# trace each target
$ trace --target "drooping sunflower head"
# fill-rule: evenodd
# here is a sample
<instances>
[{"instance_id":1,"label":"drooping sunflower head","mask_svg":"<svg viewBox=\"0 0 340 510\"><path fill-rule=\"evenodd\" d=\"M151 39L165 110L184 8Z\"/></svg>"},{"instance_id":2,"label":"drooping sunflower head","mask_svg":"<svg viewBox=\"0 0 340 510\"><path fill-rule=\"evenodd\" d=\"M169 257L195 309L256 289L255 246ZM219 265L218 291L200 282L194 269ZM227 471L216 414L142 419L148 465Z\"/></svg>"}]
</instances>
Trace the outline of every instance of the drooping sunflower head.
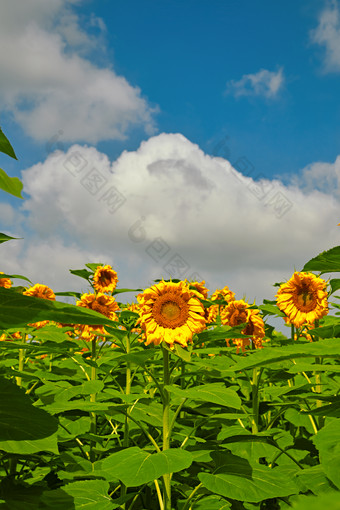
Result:
<instances>
[{"instance_id":1,"label":"drooping sunflower head","mask_svg":"<svg viewBox=\"0 0 340 510\"><path fill-rule=\"evenodd\" d=\"M111 293L115 290L118 280L117 274L110 265L106 265L102 266L98 266L94 274L93 279L93 286L97 292L107 293Z\"/></svg>"},{"instance_id":2,"label":"drooping sunflower head","mask_svg":"<svg viewBox=\"0 0 340 510\"><path fill-rule=\"evenodd\" d=\"M0 278L0 287L2 287L7 289L11 288L12 284L12 280L11 282L10 278L9 278L4 277ZM0 274L5 274L2 272L0 272Z\"/></svg>"},{"instance_id":3,"label":"drooping sunflower head","mask_svg":"<svg viewBox=\"0 0 340 510\"><path fill-rule=\"evenodd\" d=\"M290 323L298 328L305 324L310 325L328 313L327 288L327 282L321 278L316 276L312 273L295 272L291 278L285 283L280 286L276 296L279 309L285 313Z\"/></svg>"},{"instance_id":4,"label":"drooping sunflower head","mask_svg":"<svg viewBox=\"0 0 340 510\"><path fill-rule=\"evenodd\" d=\"M205 284L205 280L202 280L201 282L184 280L184 284L185 282L191 289L194 294L195 295L201 299L207 299L209 289L206 288Z\"/></svg>"},{"instance_id":5,"label":"drooping sunflower head","mask_svg":"<svg viewBox=\"0 0 340 510\"><path fill-rule=\"evenodd\" d=\"M23 292L24 295L34 297L40 298L42 299L55 300L55 295L53 291L48 286L41 284L38 283Z\"/></svg>"},{"instance_id":6,"label":"drooping sunflower head","mask_svg":"<svg viewBox=\"0 0 340 510\"><path fill-rule=\"evenodd\" d=\"M114 297L106 295L100 292L96 294L87 293L82 295L80 300L76 302L76 305L96 311L112 320L117 320L117 316L115 312L119 310L119 307ZM87 340L92 340L96 335L105 334L107 333L104 327L99 325L84 325L78 324L75 329L76 334Z\"/></svg>"},{"instance_id":7,"label":"drooping sunflower head","mask_svg":"<svg viewBox=\"0 0 340 510\"><path fill-rule=\"evenodd\" d=\"M235 293L230 290L228 286L226 286L222 289L216 289L212 295L210 300L224 300L228 302L233 301L235 298Z\"/></svg>"},{"instance_id":8,"label":"drooping sunflower head","mask_svg":"<svg viewBox=\"0 0 340 510\"><path fill-rule=\"evenodd\" d=\"M38 283L23 292L23 295L54 301L55 299L55 295L52 289L45 285L41 284ZM45 321L40 321L36 323L31 323L27 325L37 328L41 328L49 323L48 319Z\"/></svg>"},{"instance_id":9,"label":"drooping sunflower head","mask_svg":"<svg viewBox=\"0 0 340 510\"><path fill-rule=\"evenodd\" d=\"M221 320L222 324L234 327L242 324L246 324L245 328L242 330L242 334L248 336L248 338L236 338L232 340L237 346L238 351L240 347L244 351L246 346L249 345L251 340L256 348L262 348L262 340L265 335L265 329L263 320L258 309L250 308L248 303L243 300L233 300L221 311ZM229 346L229 342L227 339L227 343Z\"/></svg>"},{"instance_id":10,"label":"drooping sunflower head","mask_svg":"<svg viewBox=\"0 0 340 510\"><path fill-rule=\"evenodd\" d=\"M146 340L146 345L153 343L158 346L163 340L172 347L176 342L185 348L192 340L193 334L200 332L204 329L206 324L203 305L200 301L192 292L186 283L182 281L176 283L163 281L145 290L145 291L137 296L138 301L140 305L140 318L138 321L144 332Z\"/></svg>"}]
</instances>

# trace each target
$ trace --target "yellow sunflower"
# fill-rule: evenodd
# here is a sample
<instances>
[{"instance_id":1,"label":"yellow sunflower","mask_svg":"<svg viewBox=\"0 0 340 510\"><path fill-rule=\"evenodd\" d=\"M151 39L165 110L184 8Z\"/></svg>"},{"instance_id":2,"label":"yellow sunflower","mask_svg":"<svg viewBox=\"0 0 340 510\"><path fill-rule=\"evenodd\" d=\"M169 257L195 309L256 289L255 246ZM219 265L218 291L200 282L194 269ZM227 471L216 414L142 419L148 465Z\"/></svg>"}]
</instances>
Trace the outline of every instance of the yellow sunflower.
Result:
<instances>
[{"instance_id":1,"label":"yellow sunflower","mask_svg":"<svg viewBox=\"0 0 340 510\"><path fill-rule=\"evenodd\" d=\"M290 280L280 286L276 296L279 309L285 313L290 323L298 328L305 324L310 325L328 313L328 309L327 292L326 288L327 284L325 280L311 273L295 272Z\"/></svg>"},{"instance_id":2,"label":"yellow sunflower","mask_svg":"<svg viewBox=\"0 0 340 510\"><path fill-rule=\"evenodd\" d=\"M163 281L145 290L145 291L137 296L138 301L140 305L140 319L137 321L143 330L146 340L146 345L153 343L158 346L163 340L172 347L177 343L186 348L189 342L192 342L193 335L200 332L205 329L206 323L204 315L204 306L189 288L186 282L182 281L176 283Z\"/></svg>"},{"instance_id":3,"label":"yellow sunflower","mask_svg":"<svg viewBox=\"0 0 340 510\"><path fill-rule=\"evenodd\" d=\"M37 283L32 287L31 287L27 290L23 292L23 295L54 301L55 299L55 295L52 289L45 285ZM47 320L45 321L40 321L36 323L32 323L27 325L37 328L40 328L48 324L50 322Z\"/></svg>"},{"instance_id":4,"label":"yellow sunflower","mask_svg":"<svg viewBox=\"0 0 340 510\"><path fill-rule=\"evenodd\" d=\"M195 281L191 282L185 279L184 282L186 284L190 287L194 295L195 295L201 299L207 299L209 289L206 288L205 284L205 280L204 280L200 282ZM195 288L193 290L192 286L193 287Z\"/></svg>"},{"instance_id":5,"label":"yellow sunflower","mask_svg":"<svg viewBox=\"0 0 340 510\"><path fill-rule=\"evenodd\" d=\"M0 287L6 288L7 289L11 288L12 284L12 280L11 282L10 278L0 278ZM2 272L0 272L0 274L5 274Z\"/></svg>"},{"instance_id":6,"label":"yellow sunflower","mask_svg":"<svg viewBox=\"0 0 340 510\"><path fill-rule=\"evenodd\" d=\"M75 305L97 311L113 321L118 319L115 312L119 310L119 307L113 296L108 296L100 292L96 294L83 294L80 299ZM107 334L104 326L96 325L86 325L78 324L75 328L75 333L86 340L92 340L97 335Z\"/></svg>"},{"instance_id":7,"label":"yellow sunflower","mask_svg":"<svg viewBox=\"0 0 340 510\"><path fill-rule=\"evenodd\" d=\"M106 265L102 266L97 267L93 277L93 286L97 292L107 293L111 293L115 290L118 280L117 274L110 265Z\"/></svg>"},{"instance_id":8,"label":"yellow sunflower","mask_svg":"<svg viewBox=\"0 0 340 510\"><path fill-rule=\"evenodd\" d=\"M235 293L230 290L228 286L226 286L222 289L216 289L212 295L210 299L213 301L220 300L224 300L229 303L235 299ZM221 311L226 305L220 305L216 304L209 307L205 309L205 314L207 323L211 323L216 321L218 315Z\"/></svg>"},{"instance_id":9,"label":"yellow sunflower","mask_svg":"<svg viewBox=\"0 0 340 510\"><path fill-rule=\"evenodd\" d=\"M243 300L233 300L221 311L221 320L222 324L231 326L232 327L245 323L248 325L242 330L242 334L247 335L249 338L238 338L232 339L234 344L237 345L237 353L240 347L244 351L246 346L249 345L251 340L256 348L261 348L263 338L265 335L264 323L259 310L250 308L248 303ZM229 339L226 340L228 347L229 345Z\"/></svg>"},{"instance_id":10,"label":"yellow sunflower","mask_svg":"<svg viewBox=\"0 0 340 510\"><path fill-rule=\"evenodd\" d=\"M224 300L228 302L233 301L235 297L235 293L230 290L228 286L226 286L222 289L216 289L214 293L212 294L211 299L212 300Z\"/></svg>"}]
</instances>

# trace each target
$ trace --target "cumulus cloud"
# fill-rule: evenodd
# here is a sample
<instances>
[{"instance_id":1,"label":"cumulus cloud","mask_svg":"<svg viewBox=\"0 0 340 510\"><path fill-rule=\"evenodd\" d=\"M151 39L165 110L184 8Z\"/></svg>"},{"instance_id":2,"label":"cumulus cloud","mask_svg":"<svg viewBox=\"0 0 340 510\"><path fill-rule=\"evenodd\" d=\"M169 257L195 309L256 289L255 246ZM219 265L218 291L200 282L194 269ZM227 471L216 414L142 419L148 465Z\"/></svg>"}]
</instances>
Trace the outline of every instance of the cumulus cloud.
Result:
<instances>
[{"instance_id":1,"label":"cumulus cloud","mask_svg":"<svg viewBox=\"0 0 340 510\"><path fill-rule=\"evenodd\" d=\"M235 97L246 96L262 96L268 98L274 98L282 88L284 83L283 69L281 68L276 72L263 69L260 70L256 73L243 75L241 79L237 81L235 80L228 81L226 92L234 94Z\"/></svg>"},{"instance_id":2,"label":"cumulus cloud","mask_svg":"<svg viewBox=\"0 0 340 510\"><path fill-rule=\"evenodd\" d=\"M315 162L307 166L301 170L300 175L294 178L294 183L309 193L314 190L318 190L326 194L328 194L340 199L340 156L338 156L334 163L322 162Z\"/></svg>"},{"instance_id":3,"label":"cumulus cloud","mask_svg":"<svg viewBox=\"0 0 340 510\"><path fill-rule=\"evenodd\" d=\"M1 75L0 80L0 90L2 98L0 109L12 112L16 120L32 138L39 140L47 140L54 136L59 130L63 130L63 139L68 142L80 141L94 143L100 140L117 139L124 139L132 126L142 126L150 135L155 129L153 116L157 109L150 106L138 87L133 86L122 76L117 75L112 67L98 67L87 57L94 49L100 56L103 46L103 35L105 28L102 20L93 17L88 22L88 32L80 26L79 18L71 6L77 1L57 0L24 0L13 0L2 6L0 24L0 46L7 49L0 54Z\"/></svg>"},{"instance_id":4,"label":"cumulus cloud","mask_svg":"<svg viewBox=\"0 0 340 510\"><path fill-rule=\"evenodd\" d=\"M333 247L336 243L339 203L338 195L331 195L324 190L312 190L296 183L286 186L278 180L256 179L255 175L245 176L224 159L207 155L197 146L181 135L164 133L144 141L134 152L124 151L118 159L112 162L93 147L74 145L66 152L57 151L49 155L46 160L23 171L24 192L28 195L20 214L25 215L26 247L21 254L11 254L8 260L11 271L18 272L23 270L20 265L23 260L27 276L36 280L41 273L55 282L61 291L61 284L69 290L74 280L66 286L68 270L86 262L112 263L119 274L122 287L147 287L156 277L206 279L210 289L227 285L241 298L244 294L249 300L275 297L274 283L289 278L295 269L300 270L305 262L323 250Z\"/></svg>"},{"instance_id":5,"label":"cumulus cloud","mask_svg":"<svg viewBox=\"0 0 340 510\"><path fill-rule=\"evenodd\" d=\"M316 29L312 30L310 34L312 42L324 46L326 51L324 64L326 72L335 71L340 71L340 16L339 3L335 0L329 2L326 8L321 13L319 17L319 23Z\"/></svg>"}]
</instances>

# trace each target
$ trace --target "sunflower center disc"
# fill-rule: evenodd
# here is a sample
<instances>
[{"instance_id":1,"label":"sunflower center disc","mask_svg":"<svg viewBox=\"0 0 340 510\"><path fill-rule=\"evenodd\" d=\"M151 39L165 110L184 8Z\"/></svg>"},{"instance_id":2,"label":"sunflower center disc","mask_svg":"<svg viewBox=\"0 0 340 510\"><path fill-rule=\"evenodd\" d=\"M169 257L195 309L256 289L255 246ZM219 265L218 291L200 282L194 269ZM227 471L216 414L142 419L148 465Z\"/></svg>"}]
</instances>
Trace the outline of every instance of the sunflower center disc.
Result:
<instances>
[{"instance_id":1,"label":"sunflower center disc","mask_svg":"<svg viewBox=\"0 0 340 510\"><path fill-rule=\"evenodd\" d=\"M316 301L315 297L313 293L307 292L302 290L297 294L296 299L296 305L299 309L299 310L304 312L308 312L314 309L316 305Z\"/></svg>"},{"instance_id":2,"label":"sunflower center disc","mask_svg":"<svg viewBox=\"0 0 340 510\"><path fill-rule=\"evenodd\" d=\"M181 312L180 308L177 303L171 302L167 302L162 305L161 310L161 315L167 319L170 320L175 320L179 317Z\"/></svg>"},{"instance_id":3,"label":"sunflower center disc","mask_svg":"<svg viewBox=\"0 0 340 510\"><path fill-rule=\"evenodd\" d=\"M188 312L189 310L187 302L181 297L175 294L171 293L167 293L162 296L158 297L154 304L153 309L153 317L156 322L161 326L167 328L174 328L182 326L186 321L188 317Z\"/></svg>"}]
</instances>

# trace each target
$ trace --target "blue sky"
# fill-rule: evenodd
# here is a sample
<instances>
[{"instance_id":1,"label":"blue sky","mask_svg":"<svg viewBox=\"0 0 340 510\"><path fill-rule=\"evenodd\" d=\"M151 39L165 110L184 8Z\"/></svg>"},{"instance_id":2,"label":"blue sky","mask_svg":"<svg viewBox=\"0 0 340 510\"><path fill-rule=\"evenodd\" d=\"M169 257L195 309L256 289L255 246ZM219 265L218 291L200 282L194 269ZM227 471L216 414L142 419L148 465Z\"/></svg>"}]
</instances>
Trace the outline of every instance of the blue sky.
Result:
<instances>
[{"instance_id":1,"label":"blue sky","mask_svg":"<svg viewBox=\"0 0 340 510\"><path fill-rule=\"evenodd\" d=\"M6 243L3 263L6 272L21 272L54 286L71 287L67 269L97 256L118 267L125 285L144 285L154 278L169 276L166 258L178 255L184 260L181 276L202 275L212 287L228 285L253 300L268 296L271 283L286 278L319 251L337 245L340 187L340 2L336 0L269 1L143 0L115 1L67 0L14 0L2 8L0 44L8 50L0 56L0 124L18 153L18 163L0 155L0 167L24 179L25 204L0 193L0 231L26 238L21 245ZM103 197L84 193L84 181L69 169L76 152L88 170L92 164L104 178ZM124 206L109 214L104 190L112 185L119 191ZM149 253L155 239L159 239L164 258ZM145 234L143 241L135 241L131 229L136 223ZM56 256L52 272L48 267L51 245Z\"/></svg>"}]
</instances>

